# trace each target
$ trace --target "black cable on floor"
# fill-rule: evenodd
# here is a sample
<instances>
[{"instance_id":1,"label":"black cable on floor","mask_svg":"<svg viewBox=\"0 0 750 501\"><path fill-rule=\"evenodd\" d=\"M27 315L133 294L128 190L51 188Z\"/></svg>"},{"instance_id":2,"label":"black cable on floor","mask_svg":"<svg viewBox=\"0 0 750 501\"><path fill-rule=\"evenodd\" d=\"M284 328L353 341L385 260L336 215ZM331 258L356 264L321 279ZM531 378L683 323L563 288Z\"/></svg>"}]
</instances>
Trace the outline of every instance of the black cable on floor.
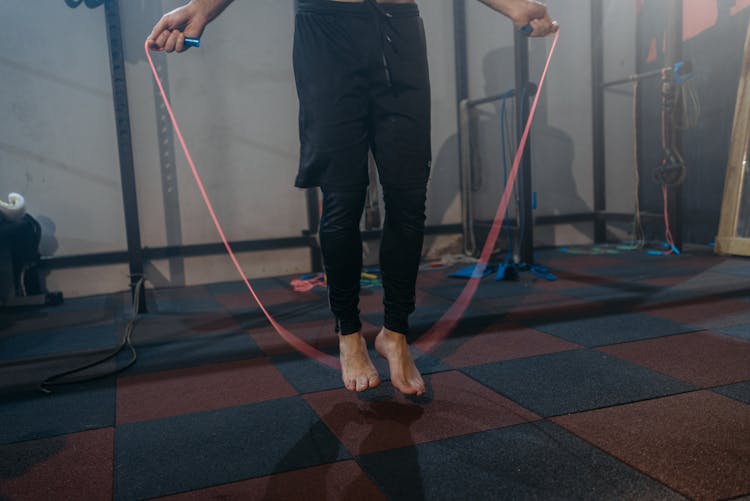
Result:
<instances>
[{"instance_id":1,"label":"black cable on floor","mask_svg":"<svg viewBox=\"0 0 750 501\"><path fill-rule=\"evenodd\" d=\"M132 366L137 361L137 354L132 342L132 337L138 317L142 289L144 285L145 278L141 277L134 288L132 317L126 326L121 342L117 348L102 358L98 360L77 368L53 375L44 380L40 385L39 390L46 394L52 394L51 386L59 386L91 381L107 377L121 372ZM101 364L117 356L126 346L131 351L131 358L126 365L120 368L100 374L74 379L63 379L70 375L78 373Z\"/></svg>"}]
</instances>

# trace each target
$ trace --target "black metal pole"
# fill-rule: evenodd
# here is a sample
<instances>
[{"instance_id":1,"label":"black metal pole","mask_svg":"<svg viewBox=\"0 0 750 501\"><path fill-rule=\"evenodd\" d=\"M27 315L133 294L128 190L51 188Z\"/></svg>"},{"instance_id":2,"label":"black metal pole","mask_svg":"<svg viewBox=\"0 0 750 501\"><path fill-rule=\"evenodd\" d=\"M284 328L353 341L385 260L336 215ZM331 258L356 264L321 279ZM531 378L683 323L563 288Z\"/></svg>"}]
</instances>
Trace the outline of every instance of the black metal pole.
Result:
<instances>
[{"instance_id":1,"label":"black metal pole","mask_svg":"<svg viewBox=\"0 0 750 501\"><path fill-rule=\"evenodd\" d=\"M672 67L678 62L682 60L683 54L683 0L668 0L666 7L667 20L665 34L666 43L665 66ZM678 184L667 188L669 192L668 207L671 232L675 247L681 252L683 247L683 222L682 185ZM672 117L677 116L681 113L681 99L674 99L671 116L667 117L667 130L670 148L677 151L682 151L682 134L678 126L677 128Z\"/></svg>"},{"instance_id":2,"label":"black metal pole","mask_svg":"<svg viewBox=\"0 0 750 501\"><path fill-rule=\"evenodd\" d=\"M594 243L606 243L607 233L605 212L607 207L606 200L606 175L604 101L604 90L602 86L604 78L603 70L604 62L603 33L603 8L601 0L592 0L591 5L591 64L592 86L592 116L593 148L593 168L594 210L595 214L594 227Z\"/></svg>"},{"instance_id":3,"label":"black metal pole","mask_svg":"<svg viewBox=\"0 0 750 501\"><path fill-rule=\"evenodd\" d=\"M522 263L533 264L534 260L533 246L534 238L534 226L532 210L531 154L531 141L528 140L524 150L518 179L519 201L520 205L519 224L520 229L519 256ZM515 65L515 95L522 97L516 99L516 110L518 137L522 136L525 125L528 120L530 109L528 86L529 82L529 44L528 37L517 29L514 37Z\"/></svg>"},{"instance_id":4,"label":"black metal pole","mask_svg":"<svg viewBox=\"0 0 750 501\"><path fill-rule=\"evenodd\" d=\"M131 293L135 293L135 286L144 275L143 258L143 251L141 243L137 202L129 110L119 6L119 0L105 0L105 15L109 49L112 86L121 179L127 243ZM140 306L140 312L146 312L145 290L141 287Z\"/></svg>"},{"instance_id":5,"label":"black metal pole","mask_svg":"<svg viewBox=\"0 0 750 501\"><path fill-rule=\"evenodd\" d=\"M467 27L465 0L453 0L454 28L454 47L456 95L457 111L462 100L466 99L469 95L468 70ZM456 122L458 123L460 132L460 123Z\"/></svg>"},{"instance_id":6,"label":"black metal pole","mask_svg":"<svg viewBox=\"0 0 750 501\"><path fill-rule=\"evenodd\" d=\"M453 0L454 42L454 53L456 100L457 138L457 154L456 163L459 167L459 191L462 195L462 219L465 223L471 219L471 212L465 205L471 203L463 196L464 188L464 176L461 170L461 162L464 152L461 119L461 102L469 97L468 85L468 63L466 8L465 0ZM463 235L465 242L471 239L470 232L465 229Z\"/></svg>"}]
</instances>

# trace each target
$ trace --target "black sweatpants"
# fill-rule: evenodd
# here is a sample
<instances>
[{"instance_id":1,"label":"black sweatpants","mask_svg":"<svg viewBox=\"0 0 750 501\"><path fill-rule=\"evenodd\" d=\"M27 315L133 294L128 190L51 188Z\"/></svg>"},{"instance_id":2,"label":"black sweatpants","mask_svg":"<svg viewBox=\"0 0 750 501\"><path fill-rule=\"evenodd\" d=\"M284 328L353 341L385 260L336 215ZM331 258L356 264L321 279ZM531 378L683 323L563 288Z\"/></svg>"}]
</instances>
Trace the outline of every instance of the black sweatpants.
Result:
<instances>
[{"instance_id":1,"label":"black sweatpants","mask_svg":"<svg viewBox=\"0 0 750 501\"><path fill-rule=\"evenodd\" d=\"M328 281L330 305L340 333L349 335L361 329L358 306L362 251L359 227L368 183L367 154L370 149L375 158L384 195L386 212L380 255L384 292L385 328L408 335L408 316L415 308L415 283L423 243L426 189L431 163L430 128L430 92L423 25L416 4L345 3L328 0L298 0L295 20L294 67L300 106L299 118L301 149L299 172L295 182L296 187L321 187L323 194L323 211L320 229L321 244Z\"/></svg>"}]
</instances>

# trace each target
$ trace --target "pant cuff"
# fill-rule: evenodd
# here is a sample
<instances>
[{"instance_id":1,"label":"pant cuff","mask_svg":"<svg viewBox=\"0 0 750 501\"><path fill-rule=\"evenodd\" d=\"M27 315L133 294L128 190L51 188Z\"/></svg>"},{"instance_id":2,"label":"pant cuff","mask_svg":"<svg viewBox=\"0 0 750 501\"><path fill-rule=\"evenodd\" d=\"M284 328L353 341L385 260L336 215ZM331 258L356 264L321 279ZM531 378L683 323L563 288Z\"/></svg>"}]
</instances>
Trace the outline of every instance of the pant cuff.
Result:
<instances>
[{"instance_id":1,"label":"pant cuff","mask_svg":"<svg viewBox=\"0 0 750 501\"><path fill-rule=\"evenodd\" d=\"M336 319L335 329L338 334L345 335L350 335L360 331L362 326L361 322L358 317L355 319L348 319L344 320L340 319Z\"/></svg>"},{"instance_id":2,"label":"pant cuff","mask_svg":"<svg viewBox=\"0 0 750 501\"><path fill-rule=\"evenodd\" d=\"M384 327L389 330L395 332L402 334L408 337L409 335L409 331L408 316L400 315L392 315L386 314L384 320Z\"/></svg>"}]
</instances>

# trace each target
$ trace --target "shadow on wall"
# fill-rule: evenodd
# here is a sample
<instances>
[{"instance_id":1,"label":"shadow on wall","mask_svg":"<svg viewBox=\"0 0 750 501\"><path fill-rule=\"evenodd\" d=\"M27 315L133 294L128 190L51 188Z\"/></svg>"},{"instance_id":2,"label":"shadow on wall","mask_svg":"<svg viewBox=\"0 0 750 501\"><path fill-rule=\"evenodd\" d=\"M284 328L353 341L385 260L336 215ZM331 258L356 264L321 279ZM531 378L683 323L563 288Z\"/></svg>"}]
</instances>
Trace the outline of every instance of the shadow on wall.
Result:
<instances>
[{"instance_id":1,"label":"shadow on wall","mask_svg":"<svg viewBox=\"0 0 750 501\"><path fill-rule=\"evenodd\" d=\"M549 125L545 96L541 95L539 102L530 139L532 151L532 190L538 194L538 207L545 214L589 213L592 209L579 194L572 169L575 156L575 146L570 136L564 131ZM474 207L475 221L493 221L505 184L502 160L500 105L499 100L489 112L487 105L474 116L472 126L474 140L472 147L474 163ZM483 60L484 92L486 96L499 94L515 87L514 62L514 47L502 47L490 51ZM459 177L458 156L458 137L454 134L442 145L433 167L433 186L448 186L450 180L454 180L453 186L457 186ZM531 43L530 48L530 73L533 82L541 75L546 57L545 44ZM535 227L535 245L555 244L555 226ZM437 195L431 200L431 210L442 219L451 204L451 197ZM574 225L575 231L587 239L593 239L593 225L589 223L578 223ZM506 112L515 116L515 100L506 100ZM516 212L512 201L508 215L514 216ZM508 160L509 169L513 159Z\"/></svg>"}]
</instances>

